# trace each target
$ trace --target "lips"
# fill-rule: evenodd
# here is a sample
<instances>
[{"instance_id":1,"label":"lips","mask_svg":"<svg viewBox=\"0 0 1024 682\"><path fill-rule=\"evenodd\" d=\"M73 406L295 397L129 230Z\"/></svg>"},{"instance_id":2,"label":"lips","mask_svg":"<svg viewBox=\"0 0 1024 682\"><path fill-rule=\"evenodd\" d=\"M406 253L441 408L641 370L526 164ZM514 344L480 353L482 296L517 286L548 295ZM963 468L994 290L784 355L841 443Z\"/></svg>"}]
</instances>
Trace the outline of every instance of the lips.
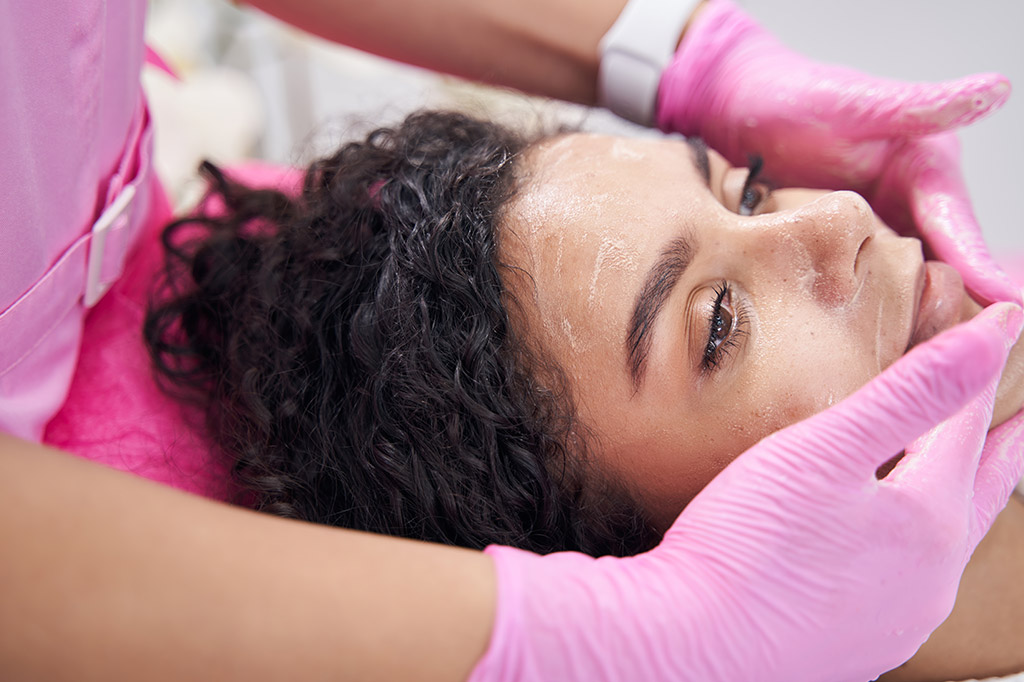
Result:
<instances>
[{"instance_id":1,"label":"lips","mask_svg":"<svg viewBox=\"0 0 1024 682\"><path fill-rule=\"evenodd\" d=\"M963 298L965 294L962 279L955 269L945 263L934 261L926 261L922 270L919 292L907 350L918 344L925 342L939 333L955 325L960 321Z\"/></svg>"}]
</instances>

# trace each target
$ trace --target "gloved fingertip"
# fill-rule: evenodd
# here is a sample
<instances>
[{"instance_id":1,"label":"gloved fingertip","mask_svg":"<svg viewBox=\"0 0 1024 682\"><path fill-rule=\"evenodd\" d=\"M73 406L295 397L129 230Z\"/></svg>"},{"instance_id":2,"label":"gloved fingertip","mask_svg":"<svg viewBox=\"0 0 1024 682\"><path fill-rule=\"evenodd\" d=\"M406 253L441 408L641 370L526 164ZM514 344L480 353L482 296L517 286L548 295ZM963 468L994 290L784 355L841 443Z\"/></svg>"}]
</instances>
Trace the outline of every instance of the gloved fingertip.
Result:
<instances>
[{"instance_id":1,"label":"gloved fingertip","mask_svg":"<svg viewBox=\"0 0 1024 682\"><path fill-rule=\"evenodd\" d=\"M987 76L992 80L989 89L991 99L990 106L1002 106L1008 99L1012 91L1012 85L1010 79L999 73L992 73Z\"/></svg>"},{"instance_id":2,"label":"gloved fingertip","mask_svg":"<svg viewBox=\"0 0 1024 682\"><path fill-rule=\"evenodd\" d=\"M1019 285L1012 280L1007 273L997 266L994 266L992 273L994 278L999 287L999 292L1000 296L997 300L1009 302L1024 307L1024 293Z\"/></svg>"},{"instance_id":3,"label":"gloved fingertip","mask_svg":"<svg viewBox=\"0 0 1024 682\"><path fill-rule=\"evenodd\" d=\"M1009 311L1007 315L1006 332L1007 350L1013 346L1024 328L1024 310L1019 303L1002 302L1001 305L1009 306Z\"/></svg>"},{"instance_id":4,"label":"gloved fingertip","mask_svg":"<svg viewBox=\"0 0 1024 682\"><path fill-rule=\"evenodd\" d=\"M921 90L917 96L910 98L910 103L902 108L901 123L900 127L904 134L913 135L932 134L968 125L980 119L1001 107L1008 99L1011 89L1009 80L999 73L984 73L935 84Z\"/></svg>"},{"instance_id":5,"label":"gloved fingertip","mask_svg":"<svg viewBox=\"0 0 1024 682\"><path fill-rule=\"evenodd\" d=\"M1024 306L1024 300L1020 286L1014 282L998 264L988 256L986 251L983 260L965 262L959 266L966 287L974 299L984 306L1000 302L1006 302ZM948 262L953 259L944 258Z\"/></svg>"},{"instance_id":6,"label":"gloved fingertip","mask_svg":"<svg viewBox=\"0 0 1024 682\"><path fill-rule=\"evenodd\" d=\"M1011 87L1009 80L1001 74L995 73L972 75L948 84L952 87L961 89L959 96L950 99L951 125L959 127L973 122L1002 106L1009 98Z\"/></svg>"},{"instance_id":7,"label":"gloved fingertip","mask_svg":"<svg viewBox=\"0 0 1024 682\"><path fill-rule=\"evenodd\" d=\"M996 338L1000 340L1004 351L1008 352L1017 340L1024 325L1024 311L1018 303L1001 301L993 304L988 307L979 314L979 318L985 318L985 322L989 325Z\"/></svg>"},{"instance_id":8,"label":"gloved fingertip","mask_svg":"<svg viewBox=\"0 0 1024 682\"><path fill-rule=\"evenodd\" d=\"M984 106L1000 105L1006 101L1012 88L1010 80L1003 74L996 72L987 72L964 77L956 81L965 85L965 91L971 91L983 99L978 100L979 107Z\"/></svg>"},{"instance_id":9,"label":"gloved fingertip","mask_svg":"<svg viewBox=\"0 0 1024 682\"><path fill-rule=\"evenodd\" d=\"M1017 305L1024 305L1024 299L1021 288L1011 280L1003 270L993 263L985 278L974 285L971 290L977 289L976 293L988 303L1004 302L1013 303Z\"/></svg>"}]
</instances>

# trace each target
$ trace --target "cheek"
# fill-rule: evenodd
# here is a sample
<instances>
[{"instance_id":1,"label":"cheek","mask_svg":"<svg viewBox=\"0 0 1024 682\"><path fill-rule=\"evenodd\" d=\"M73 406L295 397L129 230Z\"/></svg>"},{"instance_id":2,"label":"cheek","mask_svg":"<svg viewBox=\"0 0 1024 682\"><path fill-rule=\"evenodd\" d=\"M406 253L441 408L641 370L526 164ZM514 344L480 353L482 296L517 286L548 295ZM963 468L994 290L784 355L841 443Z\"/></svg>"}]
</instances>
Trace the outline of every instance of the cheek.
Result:
<instances>
[{"instance_id":1,"label":"cheek","mask_svg":"<svg viewBox=\"0 0 1024 682\"><path fill-rule=\"evenodd\" d=\"M768 435L829 408L860 388L880 371L874 344L874 330L863 329L859 319L848 320L839 315L825 318L819 309L778 314L774 317L785 322L766 329L761 326L743 358L738 372L693 422L694 441L703 445L691 458L702 458L700 469L707 469L698 477L704 484L737 456Z\"/></svg>"},{"instance_id":2,"label":"cheek","mask_svg":"<svg viewBox=\"0 0 1024 682\"><path fill-rule=\"evenodd\" d=\"M789 404L780 409L775 407L772 400L765 399L766 392L763 386L755 392L730 394L724 399L706 400L697 405L684 401L653 411L653 418L647 423L640 415L621 431L625 437L613 447L612 468L614 474L629 485L658 526L667 528L683 509L704 487L739 455L767 435L786 425L802 408Z\"/></svg>"},{"instance_id":3,"label":"cheek","mask_svg":"<svg viewBox=\"0 0 1024 682\"><path fill-rule=\"evenodd\" d=\"M757 329L733 373L721 376L723 382L699 396L664 400L668 392L651 391L659 396L657 403L623 408L623 419L601 421L623 437L613 446L612 470L634 490L658 524L667 527L691 499L736 457L770 434L820 412L849 395L876 374L877 359L865 332L855 332L856 325L839 317L825 318L820 311L809 310L774 316L787 323ZM813 320L815 324L802 324L802 320Z\"/></svg>"},{"instance_id":4,"label":"cheek","mask_svg":"<svg viewBox=\"0 0 1024 682\"><path fill-rule=\"evenodd\" d=\"M743 387L735 393L754 398L743 402L744 408L737 416L737 429L753 438L760 438L830 407L853 393L881 371L875 320L863 316L823 315L820 309L791 312L788 318L778 316L787 323L761 334L754 344L756 348L745 368Z\"/></svg>"}]
</instances>

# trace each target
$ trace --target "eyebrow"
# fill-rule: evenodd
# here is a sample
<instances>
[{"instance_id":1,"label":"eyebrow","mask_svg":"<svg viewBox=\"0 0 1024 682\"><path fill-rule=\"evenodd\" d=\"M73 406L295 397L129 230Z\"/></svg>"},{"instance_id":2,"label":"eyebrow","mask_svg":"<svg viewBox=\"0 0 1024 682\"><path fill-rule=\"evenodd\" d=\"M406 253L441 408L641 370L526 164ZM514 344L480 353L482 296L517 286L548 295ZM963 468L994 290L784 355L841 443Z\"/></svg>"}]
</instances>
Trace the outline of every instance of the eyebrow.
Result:
<instances>
[{"instance_id":1,"label":"eyebrow","mask_svg":"<svg viewBox=\"0 0 1024 682\"><path fill-rule=\"evenodd\" d=\"M626 337L627 364L634 388L639 389L643 379L652 340L652 330L659 314L670 294L692 260L693 250L691 241L688 237L680 236L670 241L660 253L657 259L648 272L634 305Z\"/></svg>"},{"instance_id":2,"label":"eyebrow","mask_svg":"<svg viewBox=\"0 0 1024 682\"><path fill-rule=\"evenodd\" d=\"M685 140L692 150L694 163L706 185L710 188L710 168L707 143L699 137L689 137Z\"/></svg>"},{"instance_id":3,"label":"eyebrow","mask_svg":"<svg viewBox=\"0 0 1024 682\"><path fill-rule=\"evenodd\" d=\"M626 336L626 363L635 390L639 389L642 383L651 346L653 328L660 312L672 291L693 259L694 251L692 240L685 234L671 240L661 251L648 272L634 304ZM686 138L693 153L692 160L706 185L710 187L710 171L706 144L700 138Z\"/></svg>"}]
</instances>

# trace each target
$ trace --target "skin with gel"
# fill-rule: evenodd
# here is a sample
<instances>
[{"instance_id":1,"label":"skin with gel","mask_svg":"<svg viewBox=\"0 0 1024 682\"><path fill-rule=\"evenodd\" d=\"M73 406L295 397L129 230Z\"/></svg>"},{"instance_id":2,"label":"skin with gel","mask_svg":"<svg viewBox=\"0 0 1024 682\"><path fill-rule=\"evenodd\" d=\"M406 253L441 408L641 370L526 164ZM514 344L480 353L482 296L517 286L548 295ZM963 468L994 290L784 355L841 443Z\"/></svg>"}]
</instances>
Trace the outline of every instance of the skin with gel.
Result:
<instances>
[{"instance_id":1,"label":"skin with gel","mask_svg":"<svg viewBox=\"0 0 1024 682\"><path fill-rule=\"evenodd\" d=\"M572 134L539 144L524 159L525 186L508 213L500 238L503 259L514 267L505 275L528 333L566 370L600 465L627 483L662 529L732 459L768 434L822 410L853 392L917 344L981 310L966 294L953 268L923 260L920 240L901 237L884 225L858 193L797 189L771 190L746 168L736 168L700 144ZM999 423L1017 411L1024 395L1018 380L1021 352L1014 350L994 418Z\"/></svg>"}]
</instances>

